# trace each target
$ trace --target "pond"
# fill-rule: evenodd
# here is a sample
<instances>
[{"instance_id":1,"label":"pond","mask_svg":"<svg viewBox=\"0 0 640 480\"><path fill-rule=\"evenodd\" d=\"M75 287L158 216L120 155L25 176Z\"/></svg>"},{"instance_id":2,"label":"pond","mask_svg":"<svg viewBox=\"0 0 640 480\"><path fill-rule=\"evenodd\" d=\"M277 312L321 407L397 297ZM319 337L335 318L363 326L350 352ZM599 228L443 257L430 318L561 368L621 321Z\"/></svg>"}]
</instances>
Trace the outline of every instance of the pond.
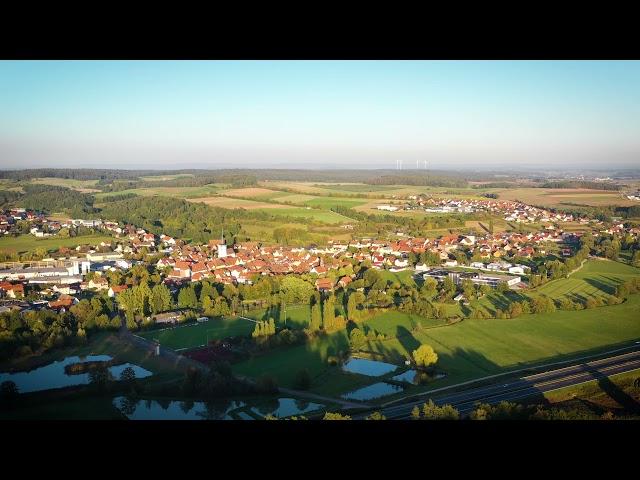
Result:
<instances>
[{"instance_id":1,"label":"pond","mask_svg":"<svg viewBox=\"0 0 640 480\"><path fill-rule=\"evenodd\" d=\"M343 365L342 369L347 372L361 374L369 376L381 376L394 371L399 367L395 365L379 361L357 358L351 358Z\"/></svg>"},{"instance_id":2,"label":"pond","mask_svg":"<svg viewBox=\"0 0 640 480\"><path fill-rule=\"evenodd\" d=\"M120 410L126 417L133 420L253 420L270 415L282 418L314 411L324 407L324 405L293 398L276 398L249 402L225 399L217 399L212 401L168 400L136 399L125 396L120 396L113 399L114 406Z\"/></svg>"},{"instance_id":3,"label":"pond","mask_svg":"<svg viewBox=\"0 0 640 480\"><path fill-rule=\"evenodd\" d=\"M324 407L324 405L310 402L301 399L285 398L278 398L276 401L267 403L251 408L252 412L262 417L269 415L281 418L310 412L318 410Z\"/></svg>"},{"instance_id":4,"label":"pond","mask_svg":"<svg viewBox=\"0 0 640 480\"><path fill-rule=\"evenodd\" d=\"M408 370L391 378L393 379L392 380L405 382L412 383L416 383L416 377L418 373L416 370Z\"/></svg>"},{"instance_id":5,"label":"pond","mask_svg":"<svg viewBox=\"0 0 640 480\"><path fill-rule=\"evenodd\" d=\"M399 386L384 382L379 382L342 395L342 398L349 400L369 400L378 398L400 392L404 389Z\"/></svg>"},{"instance_id":6,"label":"pond","mask_svg":"<svg viewBox=\"0 0 640 480\"><path fill-rule=\"evenodd\" d=\"M230 420L234 418L229 413L234 410L244 407L246 403L239 401L213 401L209 402L185 400L186 401L171 400L134 399L130 397L123 396L114 398L114 406L120 410L129 420Z\"/></svg>"},{"instance_id":7,"label":"pond","mask_svg":"<svg viewBox=\"0 0 640 480\"><path fill-rule=\"evenodd\" d=\"M0 373L0 383L10 380L15 382L20 392L25 393L85 384L89 384L89 373L83 373L69 375L65 371L65 366L77 363L108 361L112 360L112 357L108 355L89 355L84 357L76 356L67 357L60 361L55 361L43 366L34 369L30 371ZM133 364L127 363L120 365L113 366L108 369L116 380L125 368L132 367L136 374L136 378L144 378L152 375L152 372Z\"/></svg>"},{"instance_id":8,"label":"pond","mask_svg":"<svg viewBox=\"0 0 640 480\"><path fill-rule=\"evenodd\" d=\"M411 383L417 385L418 383L418 373L422 373L415 370L408 370L391 378L392 380ZM445 377L445 373L438 373L434 374L427 374L426 381L429 382Z\"/></svg>"}]
</instances>

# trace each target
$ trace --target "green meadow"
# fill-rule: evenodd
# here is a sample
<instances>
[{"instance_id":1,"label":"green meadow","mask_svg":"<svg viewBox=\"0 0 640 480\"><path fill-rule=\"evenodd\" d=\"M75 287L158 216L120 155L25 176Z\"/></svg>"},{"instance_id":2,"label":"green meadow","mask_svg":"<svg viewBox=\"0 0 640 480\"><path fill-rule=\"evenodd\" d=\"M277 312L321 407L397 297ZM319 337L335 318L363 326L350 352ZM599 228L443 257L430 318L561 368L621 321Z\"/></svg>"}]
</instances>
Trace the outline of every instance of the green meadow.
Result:
<instances>
[{"instance_id":1,"label":"green meadow","mask_svg":"<svg viewBox=\"0 0 640 480\"><path fill-rule=\"evenodd\" d=\"M0 251L7 252L13 252L19 254L32 251L38 248L42 248L50 252L56 251L61 247L75 247L79 245L90 245L94 246L103 241L110 243L114 238L110 236L97 234L74 237L61 237L57 236L38 238L29 234L24 234L16 237L4 235L0 239Z\"/></svg>"}]
</instances>

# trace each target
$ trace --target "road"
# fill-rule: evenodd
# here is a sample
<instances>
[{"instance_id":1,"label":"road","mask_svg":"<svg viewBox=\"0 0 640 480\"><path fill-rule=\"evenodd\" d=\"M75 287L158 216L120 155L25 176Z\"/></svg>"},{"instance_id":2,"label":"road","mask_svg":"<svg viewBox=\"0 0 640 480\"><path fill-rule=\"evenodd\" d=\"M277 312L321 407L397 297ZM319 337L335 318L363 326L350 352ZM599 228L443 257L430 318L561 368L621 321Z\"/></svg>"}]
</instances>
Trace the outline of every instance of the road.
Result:
<instances>
[{"instance_id":1,"label":"road","mask_svg":"<svg viewBox=\"0 0 640 480\"><path fill-rule=\"evenodd\" d=\"M471 389L446 395L433 399L437 405L451 404L460 412L461 416L466 416L473 410L476 402L495 404L505 400L512 401L554 390L633 370L640 369L640 346L637 349L628 353L613 356L602 359L578 364L516 379L501 383ZM413 406L421 406L429 399L427 394L421 400L387 407L379 409L387 419L410 419ZM356 415L353 419L360 419L366 417L369 413Z\"/></svg>"}]
</instances>

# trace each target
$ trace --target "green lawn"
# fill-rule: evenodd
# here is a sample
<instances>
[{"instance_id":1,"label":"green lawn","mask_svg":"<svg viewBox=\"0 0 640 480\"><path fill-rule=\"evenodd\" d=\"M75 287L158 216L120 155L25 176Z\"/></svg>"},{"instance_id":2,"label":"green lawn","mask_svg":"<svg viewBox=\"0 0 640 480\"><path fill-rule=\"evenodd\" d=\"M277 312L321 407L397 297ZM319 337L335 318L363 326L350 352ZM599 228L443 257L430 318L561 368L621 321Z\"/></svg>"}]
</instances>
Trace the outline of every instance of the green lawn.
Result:
<instances>
[{"instance_id":1,"label":"green lawn","mask_svg":"<svg viewBox=\"0 0 640 480\"><path fill-rule=\"evenodd\" d=\"M589 297L607 297L614 294L617 286L627 280L640 275L640 269L618 262L603 260L591 260L586 262L582 268L574 273L567 279L561 279L550 282L535 290L536 293L545 294L555 299L566 297L576 300L580 299L585 300Z\"/></svg>"},{"instance_id":2,"label":"green lawn","mask_svg":"<svg viewBox=\"0 0 640 480\"><path fill-rule=\"evenodd\" d=\"M408 334L412 330L420 325L423 327L432 327L446 324L446 320L436 319L428 319L417 315L394 311L389 311L376 316L363 322L367 327L373 329L375 332L382 333L388 336L399 336Z\"/></svg>"},{"instance_id":3,"label":"green lawn","mask_svg":"<svg viewBox=\"0 0 640 480\"><path fill-rule=\"evenodd\" d=\"M146 176L138 177L142 180L149 181L167 181L182 178L189 178L195 176L192 174L171 174L167 175Z\"/></svg>"},{"instance_id":4,"label":"green lawn","mask_svg":"<svg viewBox=\"0 0 640 480\"><path fill-rule=\"evenodd\" d=\"M399 283L400 285L404 285L412 287L416 287L416 281L414 278L414 274L415 272L411 269L399 272L393 272L386 270L381 270L380 273L382 278L393 283Z\"/></svg>"},{"instance_id":5,"label":"green lawn","mask_svg":"<svg viewBox=\"0 0 640 480\"><path fill-rule=\"evenodd\" d=\"M381 354L398 364L423 342L431 345L439 355L438 367L449 375L445 378L434 382L429 388L447 385L527 366L565 359L608 349L640 338L640 322L636 316L640 305L640 296L634 295L624 304L574 312L558 311L552 314L525 315L511 320L466 320L456 324L414 332L410 331L416 320L394 312L385 314L366 323L375 329L390 335L401 333L400 337L382 341L370 342L369 350ZM278 349L265 355L233 365L235 372L250 376L259 376L266 373L275 376L281 385L290 386L296 371L306 367L316 379L311 390L328 392L334 390L334 386L327 384L334 377L327 363L327 356L349 348L346 332L338 332L308 344L286 349Z\"/></svg>"},{"instance_id":6,"label":"green lawn","mask_svg":"<svg viewBox=\"0 0 640 480\"><path fill-rule=\"evenodd\" d=\"M37 184L43 184L56 186L60 186L73 189L94 189L94 188L98 181L97 179L93 180L82 180L70 179L51 177L44 177L42 178L36 178L32 179L30 183Z\"/></svg>"},{"instance_id":7,"label":"green lawn","mask_svg":"<svg viewBox=\"0 0 640 480\"><path fill-rule=\"evenodd\" d=\"M43 238L38 238L29 234L16 236L4 236L0 237L0 251L12 251L18 253L22 253L32 251L38 248L44 248L49 252L57 250L61 247L75 247L79 245L90 245L94 246L103 241L110 243L113 239L111 236L98 234L74 237L64 237L58 236Z\"/></svg>"},{"instance_id":8,"label":"green lawn","mask_svg":"<svg viewBox=\"0 0 640 480\"><path fill-rule=\"evenodd\" d=\"M315 207L320 207L324 208L328 210L334 207L339 206L343 206L349 208L365 204L368 200L362 200L346 198L330 197L319 197L314 199L305 201L304 204L308 206Z\"/></svg>"},{"instance_id":9,"label":"green lawn","mask_svg":"<svg viewBox=\"0 0 640 480\"><path fill-rule=\"evenodd\" d=\"M359 184L334 184L330 185L322 184L315 184L312 186L329 190L349 192L358 193L364 193L377 192L389 190L392 190L396 187L392 186L377 185Z\"/></svg>"},{"instance_id":10,"label":"green lawn","mask_svg":"<svg viewBox=\"0 0 640 480\"><path fill-rule=\"evenodd\" d=\"M286 216L307 218L318 221L331 224L342 223L352 221L351 219L329 210L323 210L300 207L285 207L281 208L258 208L253 211L262 211L269 214Z\"/></svg>"},{"instance_id":11,"label":"green lawn","mask_svg":"<svg viewBox=\"0 0 640 480\"><path fill-rule=\"evenodd\" d=\"M133 193L140 196L165 196L179 198L195 198L211 196L219 192L220 188L219 186L212 184L194 187L161 187L139 188L129 189L111 192L104 192L95 194L96 201L108 197L125 194Z\"/></svg>"},{"instance_id":12,"label":"green lawn","mask_svg":"<svg viewBox=\"0 0 640 480\"><path fill-rule=\"evenodd\" d=\"M525 315L511 320L467 320L454 325L423 331L404 339L381 342L376 347L377 351L394 356L405 355L419 344L426 343L434 347L440 358L439 366L447 372L450 380L462 381L540 362L555 360L595 349L602 349L640 338L640 322L637 317L637 311L640 306L640 297L636 295L623 304L587 310L567 312L557 311L552 314L541 314Z\"/></svg>"},{"instance_id":13,"label":"green lawn","mask_svg":"<svg viewBox=\"0 0 640 480\"><path fill-rule=\"evenodd\" d=\"M245 316L258 320L267 320L271 317L275 319L277 327L285 327L299 329L305 328L309 325L310 319L310 305L291 305L286 307L286 322L280 322L278 312L274 311L270 312L265 308L253 310L245 314Z\"/></svg>"},{"instance_id":14,"label":"green lawn","mask_svg":"<svg viewBox=\"0 0 640 480\"><path fill-rule=\"evenodd\" d=\"M235 336L249 336L253 331L255 327L255 323L243 319L231 317L215 318L203 323L190 324L166 329L142 332L137 334L145 338L157 340L164 346L175 350L193 348L206 345L208 340L222 339Z\"/></svg>"},{"instance_id":15,"label":"green lawn","mask_svg":"<svg viewBox=\"0 0 640 480\"><path fill-rule=\"evenodd\" d=\"M349 346L345 330L318 339L309 343L288 348L284 347L278 348L265 355L246 360L232 366L235 373L251 377L259 377L264 374L271 375L277 379L279 386L292 386L293 379L299 370L304 368L308 369L312 377L317 377L326 373L330 368L327 363L328 356L337 354L341 351L346 351Z\"/></svg>"}]
</instances>

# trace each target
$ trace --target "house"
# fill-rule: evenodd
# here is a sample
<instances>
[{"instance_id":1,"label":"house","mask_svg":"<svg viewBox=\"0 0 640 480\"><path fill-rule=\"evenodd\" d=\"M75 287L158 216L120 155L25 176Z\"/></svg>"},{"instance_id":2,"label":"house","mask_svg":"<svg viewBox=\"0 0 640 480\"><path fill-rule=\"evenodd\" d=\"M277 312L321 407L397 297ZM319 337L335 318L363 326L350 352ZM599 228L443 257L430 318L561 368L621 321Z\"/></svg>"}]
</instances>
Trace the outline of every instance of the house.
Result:
<instances>
[{"instance_id":1,"label":"house","mask_svg":"<svg viewBox=\"0 0 640 480\"><path fill-rule=\"evenodd\" d=\"M508 272L512 274L516 274L521 275L525 273L523 267L519 265L515 265L508 268Z\"/></svg>"},{"instance_id":2,"label":"house","mask_svg":"<svg viewBox=\"0 0 640 480\"><path fill-rule=\"evenodd\" d=\"M89 289L104 290L108 290L109 288L108 281L106 278L102 277L95 277L97 278L92 278L88 283L87 285Z\"/></svg>"},{"instance_id":3,"label":"house","mask_svg":"<svg viewBox=\"0 0 640 480\"><path fill-rule=\"evenodd\" d=\"M118 286L111 286L108 291L108 296L110 297L114 297L118 294L127 289L129 287L126 285L122 285Z\"/></svg>"},{"instance_id":4,"label":"house","mask_svg":"<svg viewBox=\"0 0 640 480\"><path fill-rule=\"evenodd\" d=\"M353 280L352 278L348 276L344 276L338 281L338 285L343 288L344 288L352 282Z\"/></svg>"},{"instance_id":5,"label":"house","mask_svg":"<svg viewBox=\"0 0 640 480\"><path fill-rule=\"evenodd\" d=\"M422 272L427 271L431 268L424 263L420 263L416 265L416 271L418 272Z\"/></svg>"},{"instance_id":6,"label":"house","mask_svg":"<svg viewBox=\"0 0 640 480\"><path fill-rule=\"evenodd\" d=\"M315 285L316 285L316 289L321 292L328 291L332 291L334 287L334 283L332 279L330 278L321 278L316 280Z\"/></svg>"},{"instance_id":7,"label":"house","mask_svg":"<svg viewBox=\"0 0 640 480\"><path fill-rule=\"evenodd\" d=\"M0 285L0 291L4 292L7 297L12 298L24 297L24 284L12 284L8 282L2 282Z\"/></svg>"},{"instance_id":8,"label":"house","mask_svg":"<svg viewBox=\"0 0 640 480\"><path fill-rule=\"evenodd\" d=\"M56 301L47 302L50 309L56 310L61 313L67 311L70 307L78 302L77 298L67 295L62 294Z\"/></svg>"}]
</instances>

